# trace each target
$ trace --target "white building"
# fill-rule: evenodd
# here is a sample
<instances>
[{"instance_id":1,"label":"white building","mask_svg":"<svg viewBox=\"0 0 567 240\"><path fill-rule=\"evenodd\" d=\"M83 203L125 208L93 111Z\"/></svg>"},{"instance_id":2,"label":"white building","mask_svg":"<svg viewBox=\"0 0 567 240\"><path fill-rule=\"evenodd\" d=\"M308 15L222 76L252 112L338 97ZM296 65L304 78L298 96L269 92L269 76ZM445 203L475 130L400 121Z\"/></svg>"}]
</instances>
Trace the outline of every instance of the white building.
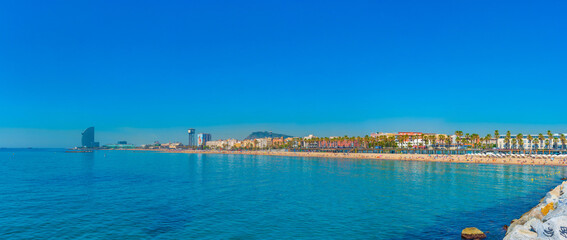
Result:
<instances>
[{"instance_id":1,"label":"white building","mask_svg":"<svg viewBox=\"0 0 567 240\"><path fill-rule=\"evenodd\" d=\"M563 149L562 143L560 139L561 134L553 134L550 142L549 135L544 134L542 139L539 138L539 134L531 134L532 138L533 138L531 142L528 138L528 134L522 134L522 143L517 139L517 135L511 135L509 141L506 141L506 135L500 135L497 141L497 148L502 149L530 149L534 150L539 149Z\"/></svg>"},{"instance_id":2,"label":"white building","mask_svg":"<svg viewBox=\"0 0 567 240\"><path fill-rule=\"evenodd\" d=\"M423 139L419 139L415 138L417 139L412 139L407 141L403 141L403 142L398 141L398 146L401 147L405 148L408 147L425 146L425 141L421 140Z\"/></svg>"},{"instance_id":3,"label":"white building","mask_svg":"<svg viewBox=\"0 0 567 240\"><path fill-rule=\"evenodd\" d=\"M179 142L176 142L172 143L165 143L161 144L161 146L159 147L164 148L175 149L183 147L183 144Z\"/></svg>"},{"instance_id":4,"label":"white building","mask_svg":"<svg viewBox=\"0 0 567 240\"><path fill-rule=\"evenodd\" d=\"M227 140L222 140L210 141L206 142L206 146L213 149L230 149L234 147L237 143L241 143L238 140L234 139L225 139Z\"/></svg>"},{"instance_id":5,"label":"white building","mask_svg":"<svg viewBox=\"0 0 567 240\"><path fill-rule=\"evenodd\" d=\"M222 149L223 147L223 141L221 140L217 140L215 141L208 141L204 144L209 148L214 149Z\"/></svg>"},{"instance_id":6,"label":"white building","mask_svg":"<svg viewBox=\"0 0 567 240\"><path fill-rule=\"evenodd\" d=\"M256 143L256 147L259 148L267 148L270 144L271 146L271 138L258 138L260 139L255 139Z\"/></svg>"},{"instance_id":7,"label":"white building","mask_svg":"<svg viewBox=\"0 0 567 240\"><path fill-rule=\"evenodd\" d=\"M309 140L317 137L312 134L311 134L305 137L302 138L305 140Z\"/></svg>"}]
</instances>

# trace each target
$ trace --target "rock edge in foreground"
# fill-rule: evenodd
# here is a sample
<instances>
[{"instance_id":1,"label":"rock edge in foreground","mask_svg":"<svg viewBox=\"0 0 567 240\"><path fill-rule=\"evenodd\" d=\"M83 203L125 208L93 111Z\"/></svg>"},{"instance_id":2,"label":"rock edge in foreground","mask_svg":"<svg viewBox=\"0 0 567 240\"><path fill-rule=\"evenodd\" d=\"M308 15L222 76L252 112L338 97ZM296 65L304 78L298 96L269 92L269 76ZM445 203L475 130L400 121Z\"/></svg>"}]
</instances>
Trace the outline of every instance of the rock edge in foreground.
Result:
<instances>
[{"instance_id":1,"label":"rock edge in foreground","mask_svg":"<svg viewBox=\"0 0 567 240\"><path fill-rule=\"evenodd\" d=\"M565 181L546 194L544 198L540 200L539 204L524 214L518 219L513 219L507 230L504 240L523 239L563 239L567 240L567 192L566 194L567 181Z\"/></svg>"}]
</instances>

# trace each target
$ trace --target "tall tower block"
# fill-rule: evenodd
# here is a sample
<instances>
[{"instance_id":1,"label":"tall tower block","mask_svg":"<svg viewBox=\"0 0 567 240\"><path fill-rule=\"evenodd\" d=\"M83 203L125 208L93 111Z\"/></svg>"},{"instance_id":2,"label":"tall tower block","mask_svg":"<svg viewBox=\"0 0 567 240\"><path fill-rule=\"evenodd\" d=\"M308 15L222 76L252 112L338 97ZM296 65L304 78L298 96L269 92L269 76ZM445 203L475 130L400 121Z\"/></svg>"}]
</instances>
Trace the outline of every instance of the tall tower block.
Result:
<instances>
[{"instance_id":1,"label":"tall tower block","mask_svg":"<svg viewBox=\"0 0 567 240\"><path fill-rule=\"evenodd\" d=\"M195 146L196 146L195 135L195 129L191 128L189 129L188 130L188 146L191 148Z\"/></svg>"}]
</instances>

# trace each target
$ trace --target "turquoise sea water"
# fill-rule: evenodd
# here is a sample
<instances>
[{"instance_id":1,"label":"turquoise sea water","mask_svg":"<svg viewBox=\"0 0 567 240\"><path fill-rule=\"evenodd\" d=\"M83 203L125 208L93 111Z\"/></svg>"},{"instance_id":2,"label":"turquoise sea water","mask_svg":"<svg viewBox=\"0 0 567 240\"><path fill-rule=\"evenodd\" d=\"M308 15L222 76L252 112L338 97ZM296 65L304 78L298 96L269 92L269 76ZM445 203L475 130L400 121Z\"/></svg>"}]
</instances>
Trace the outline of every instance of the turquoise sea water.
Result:
<instances>
[{"instance_id":1,"label":"turquoise sea water","mask_svg":"<svg viewBox=\"0 0 567 240\"><path fill-rule=\"evenodd\" d=\"M502 239L504 231L501 227L535 206L548 190L560 183L565 168L558 167L484 165L412 162L408 161L324 159L234 155L212 155L119 151L97 151L93 153L67 153L55 149L30 150L0 149L0 239L288 239L460 239L460 232L464 227L474 226L488 232L489 239Z\"/></svg>"}]
</instances>

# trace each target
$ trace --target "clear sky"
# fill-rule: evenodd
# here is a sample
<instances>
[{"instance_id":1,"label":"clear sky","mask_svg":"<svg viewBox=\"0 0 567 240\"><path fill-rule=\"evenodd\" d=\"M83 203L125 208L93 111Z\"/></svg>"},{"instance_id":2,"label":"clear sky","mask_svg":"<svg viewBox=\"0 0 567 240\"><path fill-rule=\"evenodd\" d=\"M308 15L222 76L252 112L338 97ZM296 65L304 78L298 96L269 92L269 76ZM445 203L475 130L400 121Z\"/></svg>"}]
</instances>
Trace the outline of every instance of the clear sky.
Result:
<instances>
[{"instance_id":1,"label":"clear sky","mask_svg":"<svg viewBox=\"0 0 567 240\"><path fill-rule=\"evenodd\" d=\"M43 1L5 0L0 2L0 147L71 147L80 144L80 131L90 126L96 126L97 138L102 144L125 140L139 144L155 141L186 141L185 128L194 127L199 132L211 132L214 138L244 137L251 131L266 130L300 136L312 133L320 136L339 135L363 135L378 131L408 131L415 130L450 133L460 129L466 132L492 133L494 129L528 132L558 131L567 132L565 104L567 81L567 2L563 1L219 1Z\"/></svg>"}]
</instances>

